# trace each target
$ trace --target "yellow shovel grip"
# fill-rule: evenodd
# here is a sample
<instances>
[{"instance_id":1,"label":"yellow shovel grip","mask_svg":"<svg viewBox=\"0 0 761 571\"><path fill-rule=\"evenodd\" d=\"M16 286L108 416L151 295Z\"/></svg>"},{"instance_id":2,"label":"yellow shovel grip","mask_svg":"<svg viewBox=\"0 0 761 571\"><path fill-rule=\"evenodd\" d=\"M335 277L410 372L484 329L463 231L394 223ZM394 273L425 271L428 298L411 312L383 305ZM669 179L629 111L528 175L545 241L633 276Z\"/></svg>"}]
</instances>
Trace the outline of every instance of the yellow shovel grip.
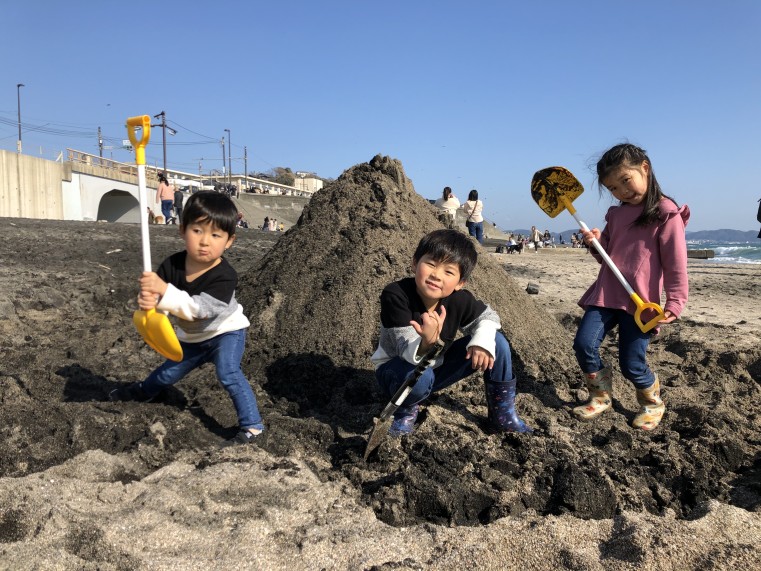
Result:
<instances>
[{"instance_id":1,"label":"yellow shovel grip","mask_svg":"<svg viewBox=\"0 0 761 571\"><path fill-rule=\"evenodd\" d=\"M637 293L633 293L629 296L633 300L637 307L634 317L637 324L643 333L652 330L661 321L666 318L665 317L664 311L659 304L651 302L645 302L639 297ZM651 320L643 324L641 320L641 313L646 310L652 310L657 314Z\"/></svg>"},{"instance_id":2,"label":"yellow shovel grip","mask_svg":"<svg viewBox=\"0 0 761 571\"><path fill-rule=\"evenodd\" d=\"M129 139L136 151L136 163L139 165L145 165L145 150L150 138L150 115L144 115L127 118L128 135ZM135 131L137 127L142 127L142 135L139 141L136 139Z\"/></svg>"},{"instance_id":3,"label":"yellow shovel grip","mask_svg":"<svg viewBox=\"0 0 761 571\"><path fill-rule=\"evenodd\" d=\"M571 215L575 215L576 211L576 210L572 203L568 198L568 197L560 193L559 198L563 203L568 211Z\"/></svg>"}]
</instances>

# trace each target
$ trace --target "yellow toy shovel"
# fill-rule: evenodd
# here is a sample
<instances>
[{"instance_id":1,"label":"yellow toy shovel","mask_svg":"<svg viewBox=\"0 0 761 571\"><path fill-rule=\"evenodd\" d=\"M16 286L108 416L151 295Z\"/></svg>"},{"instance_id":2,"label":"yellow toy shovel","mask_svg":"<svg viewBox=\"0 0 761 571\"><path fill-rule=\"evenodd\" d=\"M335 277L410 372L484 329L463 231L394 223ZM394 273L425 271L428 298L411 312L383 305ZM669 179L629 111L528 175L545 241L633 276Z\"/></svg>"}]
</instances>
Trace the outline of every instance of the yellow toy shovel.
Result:
<instances>
[{"instance_id":1,"label":"yellow toy shovel","mask_svg":"<svg viewBox=\"0 0 761 571\"><path fill-rule=\"evenodd\" d=\"M144 271L152 272L147 213L147 197L145 167L145 148L150 138L150 116L145 115L127 118L127 124L128 136L135 150L138 173L138 184L141 228L143 267ZM149 346L168 359L180 362L183 357L182 349L172 325L167 316L150 308L148 311L138 310L133 313L133 322L138 331ZM137 140L135 132L137 128L142 128L141 140Z\"/></svg>"},{"instance_id":2,"label":"yellow toy shovel","mask_svg":"<svg viewBox=\"0 0 761 571\"><path fill-rule=\"evenodd\" d=\"M584 189L582 185L571 172L562 167L549 167L536 172L533 177L531 185L532 198L552 219L565 209L572 214L582 230L589 231L588 227L578 216L571 202L583 193ZM641 331L647 332L654 328L665 317L663 309L656 303L644 302L633 289L603 248L597 239L593 239L592 244L626 290L636 306L634 318ZM652 310L657 314L651 320L644 324L641 320L641 313L646 310Z\"/></svg>"}]
</instances>

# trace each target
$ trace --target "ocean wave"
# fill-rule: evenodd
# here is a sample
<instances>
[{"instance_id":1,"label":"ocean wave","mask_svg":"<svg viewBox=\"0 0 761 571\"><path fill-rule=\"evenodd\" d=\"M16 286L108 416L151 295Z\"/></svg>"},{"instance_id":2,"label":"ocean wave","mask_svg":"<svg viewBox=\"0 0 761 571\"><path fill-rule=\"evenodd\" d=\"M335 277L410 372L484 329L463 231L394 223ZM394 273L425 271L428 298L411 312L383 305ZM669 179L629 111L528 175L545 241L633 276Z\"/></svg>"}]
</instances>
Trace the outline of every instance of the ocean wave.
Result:
<instances>
[{"instance_id":1,"label":"ocean wave","mask_svg":"<svg viewBox=\"0 0 761 571\"><path fill-rule=\"evenodd\" d=\"M751 259L740 257L715 257L709 259L703 260L707 263L724 264L748 264L761 265L761 259Z\"/></svg>"}]
</instances>

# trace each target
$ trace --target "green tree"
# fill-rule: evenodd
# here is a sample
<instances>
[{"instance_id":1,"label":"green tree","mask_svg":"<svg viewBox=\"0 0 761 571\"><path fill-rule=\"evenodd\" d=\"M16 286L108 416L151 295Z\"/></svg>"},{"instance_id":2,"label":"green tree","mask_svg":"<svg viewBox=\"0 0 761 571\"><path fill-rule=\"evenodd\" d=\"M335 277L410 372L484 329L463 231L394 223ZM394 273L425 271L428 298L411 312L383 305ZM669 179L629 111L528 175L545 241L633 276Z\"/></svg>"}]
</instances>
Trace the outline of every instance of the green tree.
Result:
<instances>
[{"instance_id":1,"label":"green tree","mask_svg":"<svg viewBox=\"0 0 761 571\"><path fill-rule=\"evenodd\" d=\"M294 186L295 182L295 176L290 168L278 167L272 168L273 178L274 182L281 184L290 186Z\"/></svg>"}]
</instances>

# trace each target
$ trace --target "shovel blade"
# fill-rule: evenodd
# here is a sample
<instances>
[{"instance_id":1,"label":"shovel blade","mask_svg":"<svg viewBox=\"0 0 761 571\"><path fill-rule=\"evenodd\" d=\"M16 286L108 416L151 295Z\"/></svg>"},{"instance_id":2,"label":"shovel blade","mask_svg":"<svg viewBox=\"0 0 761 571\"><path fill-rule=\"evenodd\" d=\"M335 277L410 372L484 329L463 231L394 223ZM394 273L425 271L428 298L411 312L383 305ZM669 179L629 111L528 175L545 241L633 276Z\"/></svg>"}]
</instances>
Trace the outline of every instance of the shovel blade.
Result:
<instances>
[{"instance_id":1,"label":"shovel blade","mask_svg":"<svg viewBox=\"0 0 761 571\"><path fill-rule=\"evenodd\" d=\"M546 214L553 218L563 211L567 209L570 204L583 193L584 188L571 172L563 167L549 167L536 172L533 177L531 185L532 198Z\"/></svg>"},{"instance_id":2,"label":"shovel blade","mask_svg":"<svg viewBox=\"0 0 761 571\"><path fill-rule=\"evenodd\" d=\"M182 348L171 323L166 315L152 309L147 311L139 310L135 311L133 315L133 322L136 328L148 345L160 354L170 360L178 362L182 360L183 356Z\"/></svg>"},{"instance_id":3,"label":"shovel blade","mask_svg":"<svg viewBox=\"0 0 761 571\"><path fill-rule=\"evenodd\" d=\"M366 461L371 453L378 447L385 438L393 420L393 416L390 415L385 418L380 418L376 419L374 428L368 440L364 456L364 460Z\"/></svg>"}]
</instances>

